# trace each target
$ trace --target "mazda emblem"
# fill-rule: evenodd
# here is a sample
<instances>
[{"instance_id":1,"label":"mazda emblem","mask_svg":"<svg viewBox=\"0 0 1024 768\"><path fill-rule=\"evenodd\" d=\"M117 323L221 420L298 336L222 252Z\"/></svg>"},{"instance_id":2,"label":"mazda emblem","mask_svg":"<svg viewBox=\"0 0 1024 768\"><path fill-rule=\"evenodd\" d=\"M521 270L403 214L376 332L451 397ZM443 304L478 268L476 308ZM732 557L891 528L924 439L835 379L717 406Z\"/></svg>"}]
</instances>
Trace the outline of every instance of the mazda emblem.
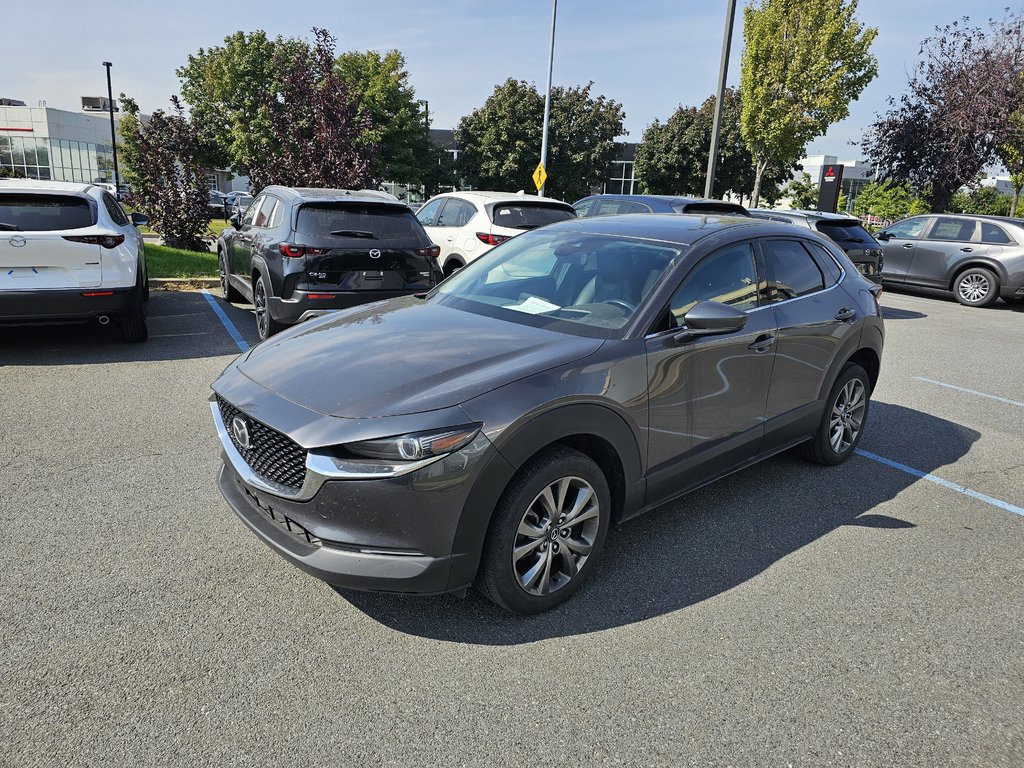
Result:
<instances>
[{"instance_id":1,"label":"mazda emblem","mask_svg":"<svg viewBox=\"0 0 1024 768\"><path fill-rule=\"evenodd\" d=\"M373 259L379 259L381 255L381 251L377 249L371 249L369 252L369 256Z\"/></svg>"},{"instance_id":2,"label":"mazda emblem","mask_svg":"<svg viewBox=\"0 0 1024 768\"><path fill-rule=\"evenodd\" d=\"M248 425L245 419L240 416L235 416L232 420L231 425L231 429L236 441L241 449L246 450L250 449L250 438Z\"/></svg>"},{"instance_id":3,"label":"mazda emblem","mask_svg":"<svg viewBox=\"0 0 1024 768\"><path fill-rule=\"evenodd\" d=\"M22 247L26 245L27 241L25 237L19 235L15 235L9 239L9 244L13 247Z\"/></svg>"}]
</instances>

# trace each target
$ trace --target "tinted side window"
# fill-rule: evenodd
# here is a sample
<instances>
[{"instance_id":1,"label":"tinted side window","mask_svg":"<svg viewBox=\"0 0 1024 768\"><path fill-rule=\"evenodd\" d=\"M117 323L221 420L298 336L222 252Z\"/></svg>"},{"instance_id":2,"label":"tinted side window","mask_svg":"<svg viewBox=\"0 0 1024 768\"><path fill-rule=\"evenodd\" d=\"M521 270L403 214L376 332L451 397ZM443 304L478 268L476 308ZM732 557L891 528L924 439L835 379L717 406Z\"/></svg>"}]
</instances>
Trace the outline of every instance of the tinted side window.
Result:
<instances>
[{"instance_id":1,"label":"tinted side window","mask_svg":"<svg viewBox=\"0 0 1024 768\"><path fill-rule=\"evenodd\" d=\"M260 206L253 221L253 227L268 227L273 210L277 203L277 198L267 195Z\"/></svg>"},{"instance_id":2,"label":"tinted side window","mask_svg":"<svg viewBox=\"0 0 1024 768\"><path fill-rule=\"evenodd\" d=\"M842 271L838 264L825 247L815 243L805 242L804 245L810 249L817 258L820 267L824 269L826 281L826 287L830 287L838 282L842 274Z\"/></svg>"},{"instance_id":3,"label":"tinted side window","mask_svg":"<svg viewBox=\"0 0 1024 768\"><path fill-rule=\"evenodd\" d=\"M249 205L241 222L242 227L252 226L256 215L267 198L264 196L259 196Z\"/></svg>"},{"instance_id":4,"label":"tinted side window","mask_svg":"<svg viewBox=\"0 0 1024 768\"><path fill-rule=\"evenodd\" d=\"M587 215L587 212L591 205L592 201L588 199L588 200L581 201L574 204L573 206L578 216L583 217Z\"/></svg>"},{"instance_id":5,"label":"tinted side window","mask_svg":"<svg viewBox=\"0 0 1024 768\"><path fill-rule=\"evenodd\" d=\"M119 205L109 193L104 193L102 196L103 203L107 211L114 223L120 226L124 226L128 225L129 221L127 217Z\"/></svg>"},{"instance_id":6,"label":"tinted side window","mask_svg":"<svg viewBox=\"0 0 1024 768\"><path fill-rule=\"evenodd\" d=\"M442 198L433 200L421 208L416 215L423 226L437 226L437 219L441 209L447 198Z\"/></svg>"},{"instance_id":7,"label":"tinted side window","mask_svg":"<svg viewBox=\"0 0 1024 768\"><path fill-rule=\"evenodd\" d=\"M903 239L919 239L923 231L928 220L928 217L915 217L897 223L887 228L885 232L893 237Z\"/></svg>"},{"instance_id":8,"label":"tinted side window","mask_svg":"<svg viewBox=\"0 0 1024 768\"><path fill-rule=\"evenodd\" d=\"M476 210L473 205L465 201L454 198L449 198L447 203L442 212L437 226L452 227L460 227L466 225L475 214Z\"/></svg>"},{"instance_id":9,"label":"tinted side window","mask_svg":"<svg viewBox=\"0 0 1024 768\"><path fill-rule=\"evenodd\" d=\"M939 240L959 242L969 242L972 238L975 228L975 222L971 220L958 219L947 217L938 217L928 237L928 240Z\"/></svg>"},{"instance_id":10,"label":"tinted side window","mask_svg":"<svg viewBox=\"0 0 1024 768\"><path fill-rule=\"evenodd\" d=\"M786 240L764 240L763 247L766 259L773 274L773 280L769 286L769 297L772 302L783 301L816 292L824 289L824 276L814 260L799 242Z\"/></svg>"},{"instance_id":11,"label":"tinted side window","mask_svg":"<svg viewBox=\"0 0 1024 768\"><path fill-rule=\"evenodd\" d=\"M1002 228L990 222L981 222L981 237L983 243L998 244L1011 244L1013 241Z\"/></svg>"},{"instance_id":12,"label":"tinted side window","mask_svg":"<svg viewBox=\"0 0 1024 768\"><path fill-rule=\"evenodd\" d=\"M698 302L708 300L723 303L741 310L753 309L758 306L758 282L753 253L750 243L742 243L726 247L704 258L687 276L671 300L670 309L673 327L682 327L684 314Z\"/></svg>"},{"instance_id":13,"label":"tinted side window","mask_svg":"<svg viewBox=\"0 0 1024 768\"><path fill-rule=\"evenodd\" d=\"M630 204L617 200L600 200L590 215L595 216L612 215L616 215L628 212Z\"/></svg>"}]
</instances>

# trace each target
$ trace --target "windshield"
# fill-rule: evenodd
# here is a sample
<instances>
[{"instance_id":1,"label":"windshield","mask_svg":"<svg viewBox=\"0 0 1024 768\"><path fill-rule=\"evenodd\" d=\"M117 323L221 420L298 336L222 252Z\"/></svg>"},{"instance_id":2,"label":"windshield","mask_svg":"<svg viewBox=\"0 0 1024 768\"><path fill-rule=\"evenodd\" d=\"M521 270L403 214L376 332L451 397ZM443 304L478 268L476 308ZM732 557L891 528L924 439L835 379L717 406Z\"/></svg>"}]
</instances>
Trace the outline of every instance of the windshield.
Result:
<instances>
[{"instance_id":1,"label":"windshield","mask_svg":"<svg viewBox=\"0 0 1024 768\"><path fill-rule=\"evenodd\" d=\"M613 235L596 235L541 230L524 234L495 248L454 275L438 287L436 294L462 308L520 323L585 335L612 338L626 325L672 263L680 255L682 246L676 247Z\"/></svg>"},{"instance_id":2,"label":"windshield","mask_svg":"<svg viewBox=\"0 0 1024 768\"><path fill-rule=\"evenodd\" d=\"M534 229L552 223L569 219L576 218L576 212L569 205L545 203L516 203L496 204L491 210L491 220L494 225L502 227L525 230Z\"/></svg>"},{"instance_id":3,"label":"windshield","mask_svg":"<svg viewBox=\"0 0 1024 768\"><path fill-rule=\"evenodd\" d=\"M857 220L839 221L832 221L824 220L817 223L817 229L844 248L848 249L861 247L870 248L878 247L877 243L871 234L866 231Z\"/></svg>"},{"instance_id":4,"label":"windshield","mask_svg":"<svg viewBox=\"0 0 1024 768\"><path fill-rule=\"evenodd\" d=\"M0 230L9 231L57 231L92 227L96 222L95 212L88 200L78 197L58 195L20 194L0 194Z\"/></svg>"}]
</instances>

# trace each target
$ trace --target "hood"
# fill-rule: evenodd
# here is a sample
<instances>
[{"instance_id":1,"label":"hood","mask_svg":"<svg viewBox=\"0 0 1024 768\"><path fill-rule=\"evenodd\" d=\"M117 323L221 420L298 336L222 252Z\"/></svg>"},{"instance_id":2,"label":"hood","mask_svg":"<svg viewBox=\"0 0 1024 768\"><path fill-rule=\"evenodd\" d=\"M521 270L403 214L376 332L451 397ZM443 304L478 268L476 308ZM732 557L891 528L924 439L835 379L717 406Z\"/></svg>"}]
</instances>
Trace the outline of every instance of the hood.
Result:
<instances>
[{"instance_id":1,"label":"hood","mask_svg":"<svg viewBox=\"0 0 1024 768\"><path fill-rule=\"evenodd\" d=\"M258 346L237 367L243 375L287 400L325 415L352 418L368 418L424 412L457 405L515 380L593 354L604 342L490 318L408 296L301 324Z\"/></svg>"}]
</instances>

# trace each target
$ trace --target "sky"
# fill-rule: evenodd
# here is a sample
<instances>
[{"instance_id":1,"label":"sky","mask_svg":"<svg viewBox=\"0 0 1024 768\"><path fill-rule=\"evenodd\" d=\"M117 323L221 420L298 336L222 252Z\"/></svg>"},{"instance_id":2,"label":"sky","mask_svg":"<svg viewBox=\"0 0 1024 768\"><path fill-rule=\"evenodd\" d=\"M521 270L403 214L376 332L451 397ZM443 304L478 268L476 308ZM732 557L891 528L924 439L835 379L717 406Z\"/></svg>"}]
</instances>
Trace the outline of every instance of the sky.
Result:
<instances>
[{"instance_id":1,"label":"sky","mask_svg":"<svg viewBox=\"0 0 1024 768\"><path fill-rule=\"evenodd\" d=\"M270 35L309 37L312 26L328 28L337 38L338 50L402 50L417 98L427 100L434 128L454 128L460 117L481 106L497 84L511 77L546 86L552 0L375 0L300 0L288 3L253 0L245 3L180 0L170 3L53 0L43 15L29 2L10 3L2 15L3 56L0 60L0 96L77 111L81 95L106 95L104 60L112 61L113 94L127 93L147 112L163 107L180 86L174 71L197 49L217 45L233 31L263 29ZM638 141L651 121L666 118L680 105L698 105L715 92L728 0L562 0L558 3L553 82L570 87L594 81L594 94L603 94L623 104L629 141ZM1024 0L860 0L858 18L880 31L872 49L879 61L879 75L851 106L850 115L808 146L808 154L833 154L845 159L858 159L857 141L876 113L885 111L887 97L902 92L923 40L935 29L966 14L979 23ZM738 5L728 83L738 86L744 1Z\"/></svg>"}]
</instances>

